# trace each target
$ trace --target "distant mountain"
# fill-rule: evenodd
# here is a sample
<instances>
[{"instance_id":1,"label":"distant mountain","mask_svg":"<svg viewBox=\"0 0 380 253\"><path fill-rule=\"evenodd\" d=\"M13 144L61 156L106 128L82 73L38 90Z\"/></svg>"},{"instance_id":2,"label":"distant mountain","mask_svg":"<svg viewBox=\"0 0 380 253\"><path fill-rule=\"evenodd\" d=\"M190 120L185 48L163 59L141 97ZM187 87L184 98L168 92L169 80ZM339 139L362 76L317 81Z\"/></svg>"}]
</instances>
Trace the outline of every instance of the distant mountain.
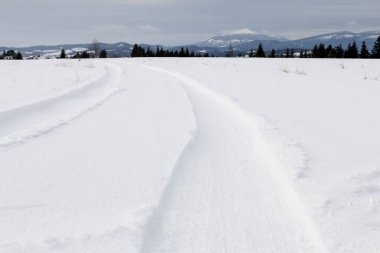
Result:
<instances>
[{"instance_id":1,"label":"distant mountain","mask_svg":"<svg viewBox=\"0 0 380 253\"><path fill-rule=\"evenodd\" d=\"M261 42L266 51L270 51L272 48L280 52L284 51L287 48L291 48L296 51L302 49L312 49L314 45L322 43L326 45L338 46L340 43L344 47L356 40L359 48L362 41L366 41L368 48L371 49L378 36L380 35L380 31L375 31L358 33L348 32L346 31L326 34L295 40L288 40L284 38L257 33L248 29L241 29L234 31L226 32L222 34L197 43L187 45L168 47L157 45L139 44L145 48L149 47L153 50L156 50L157 46L170 50L179 50L182 48L188 48L190 52L193 51L197 53L208 53L215 56L224 56L230 45L232 45L236 54L244 54L251 50L256 50ZM0 47L0 51L13 49L20 52L26 57L38 56L41 58L54 58L59 56L61 48L65 48L67 56L72 56L79 52L89 50L92 44L88 44L70 44L47 46L39 46L12 48L6 47ZM124 42L110 44L104 43L100 43L100 48L106 50L109 57L129 57L134 45Z\"/></svg>"},{"instance_id":2,"label":"distant mountain","mask_svg":"<svg viewBox=\"0 0 380 253\"><path fill-rule=\"evenodd\" d=\"M226 48L231 45L234 47L238 47L242 45L262 41L277 41L282 42L287 40L283 38L270 36L265 34L260 34L250 30L246 29L242 29L240 30L234 31L213 37L204 41L194 44L194 46L203 47L213 47Z\"/></svg>"},{"instance_id":3,"label":"distant mountain","mask_svg":"<svg viewBox=\"0 0 380 253\"><path fill-rule=\"evenodd\" d=\"M69 57L74 56L77 52L81 52L90 50L93 44L68 44L56 45L42 46L22 47L16 48L4 47L0 47L0 51L14 49L22 53L24 57L40 56L40 58L55 58L60 55L61 49L65 49L66 53ZM107 51L109 57L126 57L130 56L131 50L132 52L133 45L128 43L122 42L110 44L104 43L99 43L99 47ZM158 45L150 45L142 44L142 46L146 48L149 46L155 49Z\"/></svg>"},{"instance_id":4,"label":"distant mountain","mask_svg":"<svg viewBox=\"0 0 380 253\"><path fill-rule=\"evenodd\" d=\"M226 51L226 49L231 44L236 52L247 52L252 49L256 50L259 44L261 43L266 51L273 49L271 48L282 51L289 47L296 50L305 49L312 49L314 45L322 43L326 45L338 46L340 44L344 47L346 47L355 40L359 48L361 41L366 41L368 48L372 48L373 45L380 33L380 31L376 31L357 33L343 31L343 32L330 33L296 40L289 40L282 38L274 37L263 34L252 33L250 34L245 33L241 34L232 34L216 36L201 42L192 45L202 48L212 48L212 50L215 55L219 55Z\"/></svg>"},{"instance_id":5,"label":"distant mountain","mask_svg":"<svg viewBox=\"0 0 380 253\"><path fill-rule=\"evenodd\" d=\"M370 49L380 34L380 31L372 31L368 32L356 33L345 31L341 31L343 32L330 33L311 37L292 41L292 44L297 47L304 48L312 48L316 44L323 43L327 45L330 44L333 46L338 46L340 43L343 47L347 47L349 43L353 43L354 40L359 45L363 41L365 41Z\"/></svg>"}]
</instances>

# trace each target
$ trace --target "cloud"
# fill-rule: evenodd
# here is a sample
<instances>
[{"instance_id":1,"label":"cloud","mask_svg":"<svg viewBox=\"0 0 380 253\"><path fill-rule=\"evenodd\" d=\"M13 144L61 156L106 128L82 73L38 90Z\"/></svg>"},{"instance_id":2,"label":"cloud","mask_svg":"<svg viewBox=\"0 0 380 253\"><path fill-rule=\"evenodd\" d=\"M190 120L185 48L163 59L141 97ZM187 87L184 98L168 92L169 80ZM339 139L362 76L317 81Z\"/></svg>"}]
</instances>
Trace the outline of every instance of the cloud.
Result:
<instances>
[{"instance_id":1,"label":"cloud","mask_svg":"<svg viewBox=\"0 0 380 253\"><path fill-rule=\"evenodd\" d=\"M142 26L138 26L134 29L137 31L145 32L150 33L155 33L160 32L162 31L158 28L152 25L140 25Z\"/></svg>"},{"instance_id":2,"label":"cloud","mask_svg":"<svg viewBox=\"0 0 380 253\"><path fill-rule=\"evenodd\" d=\"M96 25L94 26L90 29L92 33L97 34L104 35L109 34L118 35L116 34L123 35L127 35L135 33L143 33L147 34L154 33L158 33L162 31L158 28L152 25L146 25L131 26L121 25Z\"/></svg>"},{"instance_id":3,"label":"cloud","mask_svg":"<svg viewBox=\"0 0 380 253\"><path fill-rule=\"evenodd\" d=\"M174 2L178 2L178 0L177 1L175 0L109 0L111 1L107 1L107 3L117 4L128 5L148 5L146 4L153 5L160 5Z\"/></svg>"},{"instance_id":4,"label":"cloud","mask_svg":"<svg viewBox=\"0 0 380 253\"><path fill-rule=\"evenodd\" d=\"M354 29L360 27L360 26L359 22L355 21L351 21L347 23L346 26L346 27L350 29Z\"/></svg>"}]
</instances>

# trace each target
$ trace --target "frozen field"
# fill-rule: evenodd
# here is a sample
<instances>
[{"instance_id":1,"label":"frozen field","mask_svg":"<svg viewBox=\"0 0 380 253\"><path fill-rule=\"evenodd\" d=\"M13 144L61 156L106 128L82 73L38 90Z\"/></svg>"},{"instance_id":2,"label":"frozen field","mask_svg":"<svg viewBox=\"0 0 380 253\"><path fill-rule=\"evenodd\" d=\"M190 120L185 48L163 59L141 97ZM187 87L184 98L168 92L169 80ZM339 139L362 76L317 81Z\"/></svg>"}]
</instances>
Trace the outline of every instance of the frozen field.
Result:
<instances>
[{"instance_id":1,"label":"frozen field","mask_svg":"<svg viewBox=\"0 0 380 253\"><path fill-rule=\"evenodd\" d=\"M259 59L145 59L0 61L0 253L38 253L63 252L72 253L165 252L172 253L245 252L376 253L380 247L380 60Z\"/></svg>"}]
</instances>

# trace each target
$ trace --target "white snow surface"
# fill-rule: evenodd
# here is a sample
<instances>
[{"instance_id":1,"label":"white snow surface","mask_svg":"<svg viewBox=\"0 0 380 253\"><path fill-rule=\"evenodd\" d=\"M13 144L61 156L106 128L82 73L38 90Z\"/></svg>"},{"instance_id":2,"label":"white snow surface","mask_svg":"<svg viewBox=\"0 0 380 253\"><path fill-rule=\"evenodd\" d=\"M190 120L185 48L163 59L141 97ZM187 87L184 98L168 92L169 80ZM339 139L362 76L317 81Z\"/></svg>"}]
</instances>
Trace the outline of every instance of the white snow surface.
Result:
<instances>
[{"instance_id":1,"label":"white snow surface","mask_svg":"<svg viewBox=\"0 0 380 253\"><path fill-rule=\"evenodd\" d=\"M311 252L320 253L334 252L376 253L380 247L380 82L380 60L252 59L150 59L146 59L6 61L0 61L0 253L91 252L140 252Z\"/></svg>"}]
</instances>

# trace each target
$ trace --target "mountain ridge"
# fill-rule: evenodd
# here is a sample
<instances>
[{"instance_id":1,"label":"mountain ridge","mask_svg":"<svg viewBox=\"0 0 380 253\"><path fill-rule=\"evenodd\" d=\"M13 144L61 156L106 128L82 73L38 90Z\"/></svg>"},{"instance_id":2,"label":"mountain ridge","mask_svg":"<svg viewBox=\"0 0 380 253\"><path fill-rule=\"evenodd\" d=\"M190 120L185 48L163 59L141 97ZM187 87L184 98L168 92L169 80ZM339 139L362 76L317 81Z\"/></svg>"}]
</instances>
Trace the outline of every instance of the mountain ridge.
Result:
<instances>
[{"instance_id":1,"label":"mountain ridge","mask_svg":"<svg viewBox=\"0 0 380 253\"><path fill-rule=\"evenodd\" d=\"M369 31L356 33L348 31L340 31L332 33L327 33L294 40L289 40L285 38L281 37L258 33L248 29L242 29L234 31L226 32L200 42L192 43L185 45L173 46L167 47L163 45L139 44L145 48L149 47L154 50L158 47L162 47L166 50L179 50L182 48L187 48L191 51L200 52L207 52L216 56L223 56L231 44L236 52L241 53L247 52L251 50L255 50L261 42L266 51L273 49L282 51L287 48L291 48L296 50L303 49L311 49L314 45L322 43L328 45L337 46L341 44L344 48L355 40L358 45L363 41L366 41L368 48L372 47L378 36L380 36L380 31ZM13 49L20 52L27 57L32 57L39 56L42 58L53 58L59 55L61 49L64 48L68 55L74 55L76 52L90 50L92 43L86 43L78 44L72 43L70 44L48 45L41 45L25 47L0 47L1 51ZM133 44L125 42L118 42L116 43L99 43L99 46L106 51L110 57L129 57L133 46Z\"/></svg>"}]
</instances>

